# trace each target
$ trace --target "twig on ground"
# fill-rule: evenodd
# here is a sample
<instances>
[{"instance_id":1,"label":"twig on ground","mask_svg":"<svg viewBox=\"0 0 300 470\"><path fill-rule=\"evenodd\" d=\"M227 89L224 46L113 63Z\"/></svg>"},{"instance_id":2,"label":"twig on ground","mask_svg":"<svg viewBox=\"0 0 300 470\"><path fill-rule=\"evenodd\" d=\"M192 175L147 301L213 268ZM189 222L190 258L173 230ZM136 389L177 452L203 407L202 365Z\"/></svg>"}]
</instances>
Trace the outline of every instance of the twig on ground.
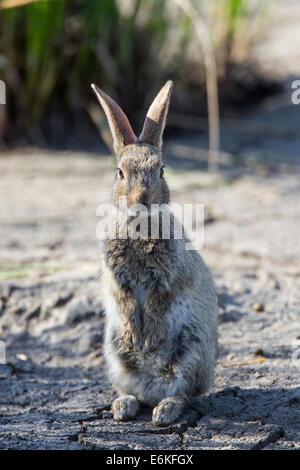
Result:
<instances>
[{"instance_id":1,"label":"twig on ground","mask_svg":"<svg viewBox=\"0 0 300 470\"><path fill-rule=\"evenodd\" d=\"M2 0L0 3L0 8L6 9L13 8L25 5L36 2L38 0Z\"/></svg>"},{"instance_id":2,"label":"twig on ground","mask_svg":"<svg viewBox=\"0 0 300 470\"><path fill-rule=\"evenodd\" d=\"M260 358L259 358L247 361L240 363L235 363L228 365L223 365L220 367L224 368L228 368L239 367L249 365L256 363L264 362L266 358L262 357Z\"/></svg>"}]
</instances>

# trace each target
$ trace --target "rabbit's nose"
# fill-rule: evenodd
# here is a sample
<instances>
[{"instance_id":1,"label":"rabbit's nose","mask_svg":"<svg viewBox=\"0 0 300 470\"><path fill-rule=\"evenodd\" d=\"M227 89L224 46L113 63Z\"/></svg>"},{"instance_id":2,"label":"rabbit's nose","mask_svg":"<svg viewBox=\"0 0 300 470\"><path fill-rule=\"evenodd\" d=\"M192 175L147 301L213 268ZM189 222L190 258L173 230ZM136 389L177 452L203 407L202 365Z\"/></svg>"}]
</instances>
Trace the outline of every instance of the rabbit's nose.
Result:
<instances>
[{"instance_id":1,"label":"rabbit's nose","mask_svg":"<svg viewBox=\"0 0 300 470\"><path fill-rule=\"evenodd\" d=\"M129 196L129 200L130 204L147 204L148 200L148 195L147 188L143 187L138 187L140 188L135 188L131 190Z\"/></svg>"},{"instance_id":2,"label":"rabbit's nose","mask_svg":"<svg viewBox=\"0 0 300 470\"><path fill-rule=\"evenodd\" d=\"M142 204L147 204L148 200L148 197L147 190L144 189L143 191L142 189L139 197L139 202Z\"/></svg>"}]
</instances>

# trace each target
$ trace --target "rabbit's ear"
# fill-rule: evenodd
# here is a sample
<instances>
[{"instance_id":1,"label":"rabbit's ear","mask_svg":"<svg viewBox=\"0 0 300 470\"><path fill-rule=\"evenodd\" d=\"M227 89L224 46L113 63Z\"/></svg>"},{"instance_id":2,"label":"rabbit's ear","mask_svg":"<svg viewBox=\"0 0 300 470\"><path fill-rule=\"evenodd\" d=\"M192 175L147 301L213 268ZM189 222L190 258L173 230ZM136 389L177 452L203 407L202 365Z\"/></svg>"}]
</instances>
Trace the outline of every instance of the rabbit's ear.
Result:
<instances>
[{"instance_id":1,"label":"rabbit's ear","mask_svg":"<svg viewBox=\"0 0 300 470\"><path fill-rule=\"evenodd\" d=\"M134 143L136 141L136 137L127 118L125 114L115 101L107 95L94 84L91 85L91 86L97 97L106 115L112 135L113 139L113 146L117 156L118 156L122 148L127 145Z\"/></svg>"},{"instance_id":2,"label":"rabbit's ear","mask_svg":"<svg viewBox=\"0 0 300 470\"><path fill-rule=\"evenodd\" d=\"M169 80L160 91L154 100L149 109L146 117L141 135L139 137L139 142L144 142L152 145L156 147L160 150L162 146L162 137L166 121L170 99L171 94L173 86L173 82Z\"/></svg>"}]
</instances>

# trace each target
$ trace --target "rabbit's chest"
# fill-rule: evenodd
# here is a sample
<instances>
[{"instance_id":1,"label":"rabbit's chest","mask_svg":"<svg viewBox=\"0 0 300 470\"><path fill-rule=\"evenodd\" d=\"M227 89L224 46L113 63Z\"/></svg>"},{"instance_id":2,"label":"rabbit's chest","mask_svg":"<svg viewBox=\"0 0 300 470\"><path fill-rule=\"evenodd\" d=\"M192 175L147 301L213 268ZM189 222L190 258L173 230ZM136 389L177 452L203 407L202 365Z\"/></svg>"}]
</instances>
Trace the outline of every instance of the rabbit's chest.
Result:
<instances>
[{"instance_id":1,"label":"rabbit's chest","mask_svg":"<svg viewBox=\"0 0 300 470\"><path fill-rule=\"evenodd\" d=\"M150 292L150 288L146 286L142 285L134 285L132 289L133 296L134 296L137 302L140 306L143 306L145 303L147 299Z\"/></svg>"},{"instance_id":2,"label":"rabbit's chest","mask_svg":"<svg viewBox=\"0 0 300 470\"><path fill-rule=\"evenodd\" d=\"M160 244L152 241L142 240L138 243L134 243L130 240L118 240L118 241L109 242L106 247L106 262L120 285L125 286L130 286L137 300L142 303L147 297L147 295L152 286L159 280L160 274L158 267L158 260L162 259ZM165 266L169 263L165 260Z\"/></svg>"}]
</instances>

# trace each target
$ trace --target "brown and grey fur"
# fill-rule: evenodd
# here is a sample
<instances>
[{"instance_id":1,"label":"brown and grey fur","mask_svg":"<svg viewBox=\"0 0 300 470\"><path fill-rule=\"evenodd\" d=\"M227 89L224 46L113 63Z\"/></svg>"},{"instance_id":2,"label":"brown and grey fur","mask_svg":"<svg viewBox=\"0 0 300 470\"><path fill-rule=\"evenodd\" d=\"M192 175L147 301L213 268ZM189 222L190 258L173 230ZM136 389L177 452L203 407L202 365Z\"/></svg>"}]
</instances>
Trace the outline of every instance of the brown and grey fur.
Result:
<instances>
[{"instance_id":1,"label":"brown and grey fur","mask_svg":"<svg viewBox=\"0 0 300 470\"><path fill-rule=\"evenodd\" d=\"M102 283L104 305L106 313L106 326L104 350L108 374L119 395L112 405L115 420L128 420L137 414L141 403L153 407L153 422L158 425L168 425L178 418L192 398L207 391L213 382L216 347L217 315L216 292L209 272L200 255L194 250L185 250L186 238L175 239L172 229L170 239L144 237L135 240L129 237L108 239L104 242ZM114 147L118 160L118 167L122 170L121 177L117 173L113 193L113 199L116 209L112 217L117 218L118 228L122 231L126 220L122 216L122 209L119 205L119 196L125 197L129 208L135 204L158 204L168 211L169 190L161 170L163 164L161 153L162 138L173 82L167 82L150 107L140 138L135 136L125 115L115 102L95 86L93 88L107 116L114 140ZM151 215L145 215L149 220L151 226Z\"/></svg>"}]
</instances>

